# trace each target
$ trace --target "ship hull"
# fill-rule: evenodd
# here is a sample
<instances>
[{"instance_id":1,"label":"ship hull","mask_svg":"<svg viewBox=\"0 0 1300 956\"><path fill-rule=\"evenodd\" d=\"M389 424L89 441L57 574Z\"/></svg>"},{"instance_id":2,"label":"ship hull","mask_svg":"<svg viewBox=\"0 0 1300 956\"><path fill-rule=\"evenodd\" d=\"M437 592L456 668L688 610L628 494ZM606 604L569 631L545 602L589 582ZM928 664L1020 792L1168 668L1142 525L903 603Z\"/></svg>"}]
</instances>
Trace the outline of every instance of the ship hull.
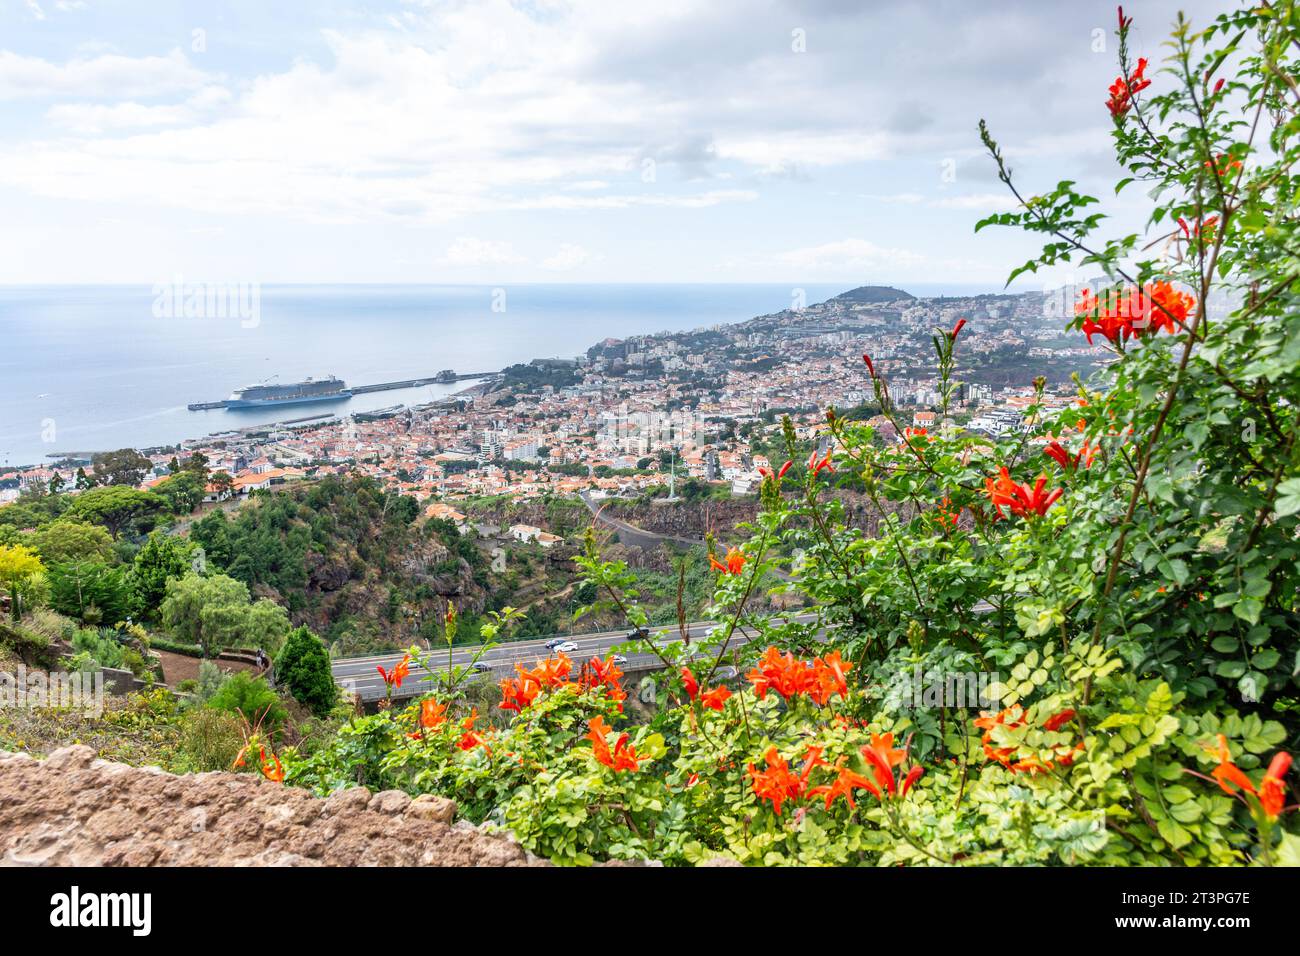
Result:
<instances>
[{"instance_id":1,"label":"ship hull","mask_svg":"<svg viewBox=\"0 0 1300 956\"><path fill-rule=\"evenodd\" d=\"M243 409L273 407L341 401L352 398L352 393L349 389L338 392L322 395L287 398L265 399L231 399L224 402L226 409Z\"/></svg>"}]
</instances>

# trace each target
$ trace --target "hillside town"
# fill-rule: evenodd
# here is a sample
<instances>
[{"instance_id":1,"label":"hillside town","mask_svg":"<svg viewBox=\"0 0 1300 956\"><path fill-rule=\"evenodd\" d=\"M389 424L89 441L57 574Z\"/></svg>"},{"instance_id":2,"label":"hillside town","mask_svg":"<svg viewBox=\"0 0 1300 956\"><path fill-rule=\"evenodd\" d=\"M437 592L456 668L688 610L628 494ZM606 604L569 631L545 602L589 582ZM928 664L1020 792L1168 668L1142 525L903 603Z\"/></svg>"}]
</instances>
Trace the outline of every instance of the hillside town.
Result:
<instances>
[{"instance_id":1,"label":"hillside town","mask_svg":"<svg viewBox=\"0 0 1300 956\"><path fill-rule=\"evenodd\" d=\"M860 355L869 353L886 381L896 423L934 428L941 402L933 367L926 363L930 335L964 317L969 328L956 374L961 384L949 405L949 423L992 436L1024 428L1024 410L1034 395L1033 376L1048 372L1048 406L1067 404L1076 390L1068 375L1105 358L1106 349L1061 332L1060 317L1041 293L922 299L885 287L862 287L828 300L735 324L601 341L577 357L537 359L480 382L442 403L250 429L193 439L176 448L142 449L154 466L141 485L146 489L165 480L176 458L202 453L212 473L227 473L232 480L208 486L207 501L231 498L305 478L355 471L373 477L386 487L426 503L428 512L462 521L455 500L506 495L521 501L545 495L627 496L693 479L737 496L749 493L766 458L758 447L783 414L790 414L805 439L824 429L824 409L869 407L875 400ZM0 473L0 504L34 487L76 492L89 456ZM893 423L877 413L866 420L887 440L898 440Z\"/></svg>"}]
</instances>

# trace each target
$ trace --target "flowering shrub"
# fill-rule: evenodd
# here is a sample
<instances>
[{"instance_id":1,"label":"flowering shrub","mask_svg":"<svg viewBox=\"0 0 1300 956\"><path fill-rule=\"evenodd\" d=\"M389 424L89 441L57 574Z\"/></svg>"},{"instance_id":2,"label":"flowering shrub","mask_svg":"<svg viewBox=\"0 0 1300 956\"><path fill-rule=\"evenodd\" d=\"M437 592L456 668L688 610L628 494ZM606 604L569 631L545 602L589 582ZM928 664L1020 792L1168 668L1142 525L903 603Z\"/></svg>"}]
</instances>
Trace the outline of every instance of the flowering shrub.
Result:
<instances>
[{"instance_id":1,"label":"flowering shrub","mask_svg":"<svg viewBox=\"0 0 1300 956\"><path fill-rule=\"evenodd\" d=\"M716 626L706 638L633 640L630 645L661 660L654 716L635 724L613 659L547 658L503 681L491 725L472 709L455 668L424 702L355 720L329 748L285 762L286 781L327 791L355 783L451 795L467 819L510 827L527 847L561 862L647 857L685 865L720 855L755 864L1300 864L1291 756L1297 744L1297 673L1300 668L1300 234L1295 225L1298 25L1289 4L1225 14L1201 31L1180 20L1163 67L1128 55L1129 20L1119 13L1120 70L1107 103L1119 162L1158 199L1147 236L1097 237L1103 220L1069 181L1040 196L1023 197L986 126L980 135L1021 208L980 222L1044 235L1043 251L1011 275L1069 262L1105 275L1105 284L1080 292L1071 324L1081 340L1107 343L1114 360L1078 387L1077 403L1050 414L1039 379L1026 433L995 439L966 434L949 419L966 319L933 335L942 403L934 427L911 429L896 421L883 362L852 363L893 428L889 436L827 409L824 436L809 452L785 420L786 464L761 471L761 509L745 541L711 549ZM633 628L647 625L626 565L603 560L591 541L579 564L601 607L617 609ZM753 615L747 605L759 586L798 596L814 618ZM871 532L848 521L835 483L852 479L875 507ZM996 675L977 702L951 698L949 678L968 672ZM897 692L912 675L938 676L943 692Z\"/></svg>"}]
</instances>

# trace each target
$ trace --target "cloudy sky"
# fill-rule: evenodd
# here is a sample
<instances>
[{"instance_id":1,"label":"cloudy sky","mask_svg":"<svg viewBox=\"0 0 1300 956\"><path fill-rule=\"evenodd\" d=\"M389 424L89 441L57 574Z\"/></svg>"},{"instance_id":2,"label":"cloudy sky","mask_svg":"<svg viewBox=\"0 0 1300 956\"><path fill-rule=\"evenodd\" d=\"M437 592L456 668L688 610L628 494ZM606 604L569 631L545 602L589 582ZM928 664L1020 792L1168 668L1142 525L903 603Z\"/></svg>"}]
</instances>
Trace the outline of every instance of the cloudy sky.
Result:
<instances>
[{"instance_id":1,"label":"cloudy sky","mask_svg":"<svg viewBox=\"0 0 1300 956\"><path fill-rule=\"evenodd\" d=\"M1005 229L972 234L976 219L1008 204L976 139L976 121L986 116L1029 192L1072 177L1106 196L1117 175L1110 157L1105 88L1115 75L1114 6L1108 2L764 0L532 0L376 0L147 2L143 0L0 0L0 283L156 282L177 274L202 281L497 282L1000 282L1034 245ZM1232 2L1133 0L1134 48L1158 61L1168 25L1180 7L1201 23ZM1122 220L1141 214L1137 191L1108 206Z\"/></svg>"}]
</instances>

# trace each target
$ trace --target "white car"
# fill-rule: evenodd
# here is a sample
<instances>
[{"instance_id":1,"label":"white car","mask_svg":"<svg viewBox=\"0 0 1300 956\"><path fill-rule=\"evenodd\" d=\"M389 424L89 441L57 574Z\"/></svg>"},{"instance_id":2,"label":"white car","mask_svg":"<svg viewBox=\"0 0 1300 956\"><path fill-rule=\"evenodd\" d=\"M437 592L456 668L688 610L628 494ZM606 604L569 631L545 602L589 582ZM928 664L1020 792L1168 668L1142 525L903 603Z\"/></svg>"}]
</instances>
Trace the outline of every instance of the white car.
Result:
<instances>
[{"instance_id":1,"label":"white car","mask_svg":"<svg viewBox=\"0 0 1300 956\"><path fill-rule=\"evenodd\" d=\"M559 653L572 653L578 650L578 645L572 641L568 641L566 640L552 648L553 651Z\"/></svg>"}]
</instances>

